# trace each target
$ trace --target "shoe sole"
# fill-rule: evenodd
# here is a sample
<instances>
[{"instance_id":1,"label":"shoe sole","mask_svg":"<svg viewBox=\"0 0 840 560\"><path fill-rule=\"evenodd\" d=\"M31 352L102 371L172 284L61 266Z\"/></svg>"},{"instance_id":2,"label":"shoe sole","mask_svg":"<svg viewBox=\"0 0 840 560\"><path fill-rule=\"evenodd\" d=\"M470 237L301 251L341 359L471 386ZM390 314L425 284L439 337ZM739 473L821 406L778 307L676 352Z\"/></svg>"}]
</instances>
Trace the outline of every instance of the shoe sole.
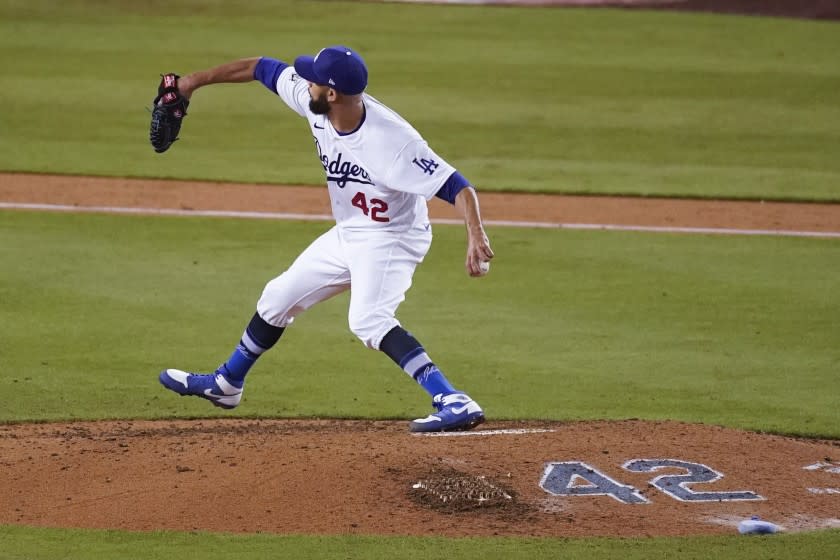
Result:
<instances>
[{"instance_id":1,"label":"shoe sole","mask_svg":"<svg viewBox=\"0 0 840 560\"><path fill-rule=\"evenodd\" d=\"M459 426L442 430L444 432L449 432L468 431L485 422L485 415L481 415L476 417L469 420L466 424Z\"/></svg>"},{"instance_id":2,"label":"shoe sole","mask_svg":"<svg viewBox=\"0 0 840 560\"><path fill-rule=\"evenodd\" d=\"M206 401L207 400L213 404L215 406L223 409L230 410L235 408L239 405L232 405L234 406L221 404L221 403L212 399L204 397ZM187 395L183 395L181 396L185 396Z\"/></svg>"},{"instance_id":3,"label":"shoe sole","mask_svg":"<svg viewBox=\"0 0 840 560\"><path fill-rule=\"evenodd\" d=\"M429 429L418 429L416 430L410 425L410 433L432 433L455 432L459 432L468 431L485 422L486 418L482 413L481 415L471 418L466 422L456 426L445 428L427 430ZM425 425L420 425L421 428L425 427Z\"/></svg>"},{"instance_id":4,"label":"shoe sole","mask_svg":"<svg viewBox=\"0 0 840 560\"><path fill-rule=\"evenodd\" d=\"M215 406L224 409L228 410L236 408L239 403L232 405L224 404L205 394L189 393L183 393L179 388L183 386L178 382L173 380L164 371L159 376L159 382L166 388L182 397L187 397L189 396L198 397L208 401ZM217 397L221 399L229 396L228 394ZM173 381L172 386L166 381Z\"/></svg>"}]
</instances>

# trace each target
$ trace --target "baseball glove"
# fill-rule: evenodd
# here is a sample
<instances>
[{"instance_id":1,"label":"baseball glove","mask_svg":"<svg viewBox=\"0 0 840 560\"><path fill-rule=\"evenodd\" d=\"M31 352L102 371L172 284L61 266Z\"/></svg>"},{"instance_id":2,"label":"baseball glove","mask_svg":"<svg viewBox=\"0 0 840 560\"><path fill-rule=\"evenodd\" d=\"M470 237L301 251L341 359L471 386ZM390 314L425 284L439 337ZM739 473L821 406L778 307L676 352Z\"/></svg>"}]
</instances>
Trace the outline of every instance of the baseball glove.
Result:
<instances>
[{"instance_id":1,"label":"baseball glove","mask_svg":"<svg viewBox=\"0 0 840 560\"><path fill-rule=\"evenodd\" d=\"M162 76L158 89L158 94L153 103L149 137L151 145L157 153L165 152L178 138L178 134L189 103L188 99L179 92L177 85L177 81L180 76L170 73Z\"/></svg>"}]
</instances>

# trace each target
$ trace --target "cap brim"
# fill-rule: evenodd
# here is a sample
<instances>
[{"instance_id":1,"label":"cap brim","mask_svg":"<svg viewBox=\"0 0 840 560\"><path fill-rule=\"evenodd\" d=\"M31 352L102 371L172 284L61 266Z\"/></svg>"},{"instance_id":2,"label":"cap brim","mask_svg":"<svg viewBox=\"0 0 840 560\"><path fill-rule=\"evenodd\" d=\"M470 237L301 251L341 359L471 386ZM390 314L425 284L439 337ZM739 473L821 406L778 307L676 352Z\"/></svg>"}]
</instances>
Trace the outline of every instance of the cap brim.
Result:
<instances>
[{"instance_id":1,"label":"cap brim","mask_svg":"<svg viewBox=\"0 0 840 560\"><path fill-rule=\"evenodd\" d=\"M296 58L294 62L294 68L297 74L306 80L310 82L323 85L314 71L314 56L303 55Z\"/></svg>"}]
</instances>

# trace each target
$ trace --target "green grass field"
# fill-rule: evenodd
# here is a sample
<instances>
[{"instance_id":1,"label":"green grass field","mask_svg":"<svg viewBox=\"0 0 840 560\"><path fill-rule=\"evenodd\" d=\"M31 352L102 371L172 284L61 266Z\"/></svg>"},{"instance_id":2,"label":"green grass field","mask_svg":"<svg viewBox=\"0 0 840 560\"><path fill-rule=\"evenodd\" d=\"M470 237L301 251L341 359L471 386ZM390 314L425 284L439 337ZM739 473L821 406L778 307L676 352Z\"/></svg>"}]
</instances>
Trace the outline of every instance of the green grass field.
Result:
<instances>
[{"instance_id":1,"label":"green grass field","mask_svg":"<svg viewBox=\"0 0 840 560\"><path fill-rule=\"evenodd\" d=\"M490 232L497 255L492 275L480 280L468 278L462 270L463 228L437 225L435 244L400 311L400 319L420 338L446 372L501 419L670 418L833 438L840 437L840 419L836 317L840 315L835 279L840 276L840 245L836 241L765 237L697 236L498 228ZM4 346L14 348L0 377L14 385L18 397L0 409L0 421L135 417L142 418L207 415L206 402L184 402L160 391L155 374L166 367L213 370L230 355L266 281L278 274L328 223L307 223L3 212L0 224L3 261L17 263L2 275L0 323L17 327L6 332ZM404 418L424 406L426 397L388 360L364 347L347 329L347 295L323 303L300 317L250 376L247 404L238 414L366 417L375 409L380 417ZM469 341L451 333L470 333Z\"/></svg>"},{"instance_id":2,"label":"green grass field","mask_svg":"<svg viewBox=\"0 0 840 560\"><path fill-rule=\"evenodd\" d=\"M179 143L169 154L155 155L148 144L149 107L161 71L192 72L245 56L268 55L287 60L334 43L350 43L365 55L371 69L370 92L408 118L442 155L482 189L743 198L840 200L840 108L835 99L840 86L840 36L834 23L645 12L387 5L343 2L229 1L133 2L8 0L0 4L0 45L5 57L0 73L0 129L0 169L101 175L173 177L256 182L318 184L323 180L304 123L259 84L217 86L196 93Z\"/></svg>"},{"instance_id":3,"label":"green grass field","mask_svg":"<svg viewBox=\"0 0 840 560\"><path fill-rule=\"evenodd\" d=\"M370 92L411 120L434 147L483 189L840 201L839 27L833 23L646 12L386 5L338 2L203 1L149 2L6 0L0 4L0 131L0 171L14 171L310 184L323 182L303 123L259 85L211 87L196 94L181 142L161 157L148 146L148 106L160 72L199 70L233 58L265 54L287 59L341 41L363 52L372 70ZM491 276L471 280L462 273L463 227L438 226L434 246L399 313L454 381L470 389L495 419L674 419L781 433L840 439L840 351L838 340L840 244L833 240L491 228L496 254ZM155 377L162 367L214 368L230 354L262 288L327 224L0 211L0 382L13 394L0 405L0 422L209 416L207 405L162 392ZM91 531L0 526L0 560L137 558L248 558L495 558L830 558L840 556L840 531L824 531L759 538L519 539L457 539ZM308 311L256 367L238 415L265 417L321 416L368 417L406 418L427 406L426 396L384 357L362 347L346 327L346 295Z\"/></svg>"},{"instance_id":4,"label":"green grass field","mask_svg":"<svg viewBox=\"0 0 840 560\"><path fill-rule=\"evenodd\" d=\"M137 551L142 550L144 560L170 560L174 557L190 560L227 560L231 558L264 558L298 560L305 558L384 560L423 560L443 554L454 559L484 558L489 559L553 560L560 558L575 560L618 558L629 560L665 560L677 557L686 560L706 560L710 558L738 558L744 560L815 558L834 558L840 551L838 532L782 535L769 539L757 538L741 540L750 543L734 556L732 539L719 537L668 539L530 539L494 538L490 539L382 538L350 536L315 537L265 535L249 536L200 533L157 532L153 533L131 533L111 531L50 530L0 527L0 539L13 539L25 552L18 552L5 546L0 552L1 560L108 560L114 558L137 558Z\"/></svg>"}]
</instances>

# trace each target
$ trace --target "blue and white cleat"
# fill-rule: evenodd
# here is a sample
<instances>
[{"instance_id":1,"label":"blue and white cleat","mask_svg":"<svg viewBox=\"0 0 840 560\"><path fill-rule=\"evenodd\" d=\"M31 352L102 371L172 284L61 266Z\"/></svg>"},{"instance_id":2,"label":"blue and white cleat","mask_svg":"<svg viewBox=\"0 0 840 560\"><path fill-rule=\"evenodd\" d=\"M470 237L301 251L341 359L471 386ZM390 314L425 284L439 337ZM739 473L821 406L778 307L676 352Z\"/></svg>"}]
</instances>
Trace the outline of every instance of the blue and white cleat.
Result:
<instances>
[{"instance_id":1,"label":"blue and white cleat","mask_svg":"<svg viewBox=\"0 0 840 560\"><path fill-rule=\"evenodd\" d=\"M197 396L209 400L216 406L226 409L232 409L239 405L242 396L243 388L231 384L218 370L211 374L195 374L176 369L168 369L160 373L159 382L165 387L183 396Z\"/></svg>"},{"instance_id":2,"label":"blue and white cleat","mask_svg":"<svg viewBox=\"0 0 840 560\"><path fill-rule=\"evenodd\" d=\"M424 418L416 419L410 423L410 432L432 432L463 431L471 429L485 421L485 416L480 406L465 393L453 393L445 395L442 393L434 396L432 404L439 411Z\"/></svg>"}]
</instances>

